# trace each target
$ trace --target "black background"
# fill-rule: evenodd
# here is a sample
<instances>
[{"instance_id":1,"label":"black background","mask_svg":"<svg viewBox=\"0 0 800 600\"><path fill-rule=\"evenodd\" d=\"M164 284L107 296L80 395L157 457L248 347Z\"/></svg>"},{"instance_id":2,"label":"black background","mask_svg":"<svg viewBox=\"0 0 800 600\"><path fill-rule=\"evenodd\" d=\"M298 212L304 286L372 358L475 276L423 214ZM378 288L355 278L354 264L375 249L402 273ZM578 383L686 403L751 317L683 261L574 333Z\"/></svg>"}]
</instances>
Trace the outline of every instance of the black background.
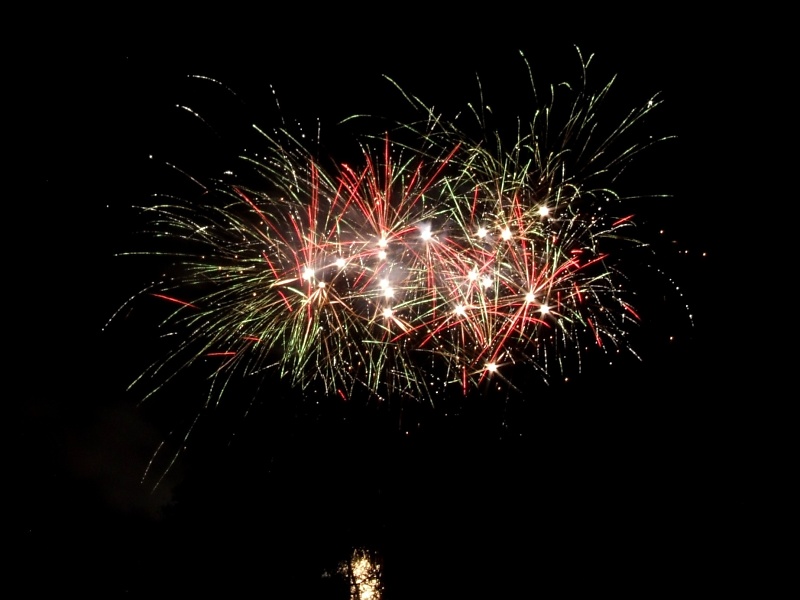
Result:
<instances>
[{"instance_id":1,"label":"black background","mask_svg":"<svg viewBox=\"0 0 800 600\"><path fill-rule=\"evenodd\" d=\"M95 591L110 595L181 594L212 590L232 595L291 591L305 597L347 597L337 577L325 578L354 546L376 549L384 558L385 598L453 597L478 590L489 598L510 590L583 589L638 592L731 589L760 584L760 541L769 528L759 507L772 484L764 378L754 375L766 361L752 355L753 324L740 310L743 282L740 136L732 108L749 102L741 78L753 71L751 54L710 22L690 21L667 15L546 15L506 13L369 15L354 9L306 16L243 16L236 27L191 25L135 28L135 43L65 44L42 60L24 116L32 132L34 184L23 196L19 252L32 283L15 297L35 315L16 326L22 333L11 363L12 399L22 407L21 427L11 423L11 480L14 575L26 590ZM217 168L228 150L228 130L212 135L175 104L191 106L222 128L284 116L335 130L337 120L361 112L394 113L404 110L384 74L432 105L458 109L473 99L479 74L487 103L524 113L518 101L528 84L518 51L525 51L538 84L576 79L580 68L575 45L593 59L589 79L599 84L618 74L609 108L625 111L659 92L665 102L649 125L659 134L677 136L643 159L636 183L672 197L643 209L645 221L668 232L660 240L665 261L694 317L694 327L667 345L673 317L661 315L644 328L642 363L592 366L571 386L534 386L525 401L508 403L481 397L453 412L419 407L401 416L383 407L303 400L280 386L204 416L181 459L155 491L144 471L169 422L180 432L197 412L183 412L202 385L140 408L124 388L151 356L144 331L127 338L102 329L114 310L138 289L145 275L113 255L130 243L129 208L170 180L162 163L180 163L194 172ZM241 111L224 118L229 106L186 75L208 75L235 90Z\"/></svg>"}]
</instances>

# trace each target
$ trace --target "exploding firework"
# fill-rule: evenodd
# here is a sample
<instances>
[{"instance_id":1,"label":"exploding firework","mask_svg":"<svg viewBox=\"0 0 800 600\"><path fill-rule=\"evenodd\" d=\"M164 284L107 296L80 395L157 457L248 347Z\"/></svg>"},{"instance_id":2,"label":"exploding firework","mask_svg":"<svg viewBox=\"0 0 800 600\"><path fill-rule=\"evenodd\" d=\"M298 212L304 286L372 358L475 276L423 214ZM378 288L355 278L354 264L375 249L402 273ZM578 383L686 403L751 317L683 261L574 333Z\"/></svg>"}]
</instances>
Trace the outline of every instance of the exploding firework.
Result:
<instances>
[{"instance_id":1,"label":"exploding firework","mask_svg":"<svg viewBox=\"0 0 800 600\"><path fill-rule=\"evenodd\" d=\"M216 360L211 375L221 381L255 375L277 375L298 388L348 398L355 394L429 402L444 394L466 395L494 381L514 390L513 372L534 370L543 380L561 376L590 348L634 352L628 333L640 319L623 265L628 252L645 246L632 235L634 222L614 184L634 156L655 141L628 136L632 127L661 102L652 97L610 127L603 126L601 106L614 81L593 92L586 79L586 64L581 60L583 78L575 85L551 86L542 103L533 84L534 110L508 141L487 122L484 109L469 110L466 125L437 113L417 99L400 92L420 117L411 123L393 123L378 135L361 135L359 160L346 163L316 155L286 129L259 129L261 152L240 157L251 174L247 185L220 180L203 181L201 200L171 198L144 209L156 238L168 245L144 252L172 257L170 274L130 300L153 295L171 309L161 325L177 342L166 357L136 381L152 381L151 394L169 377L201 361Z\"/></svg>"}]
</instances>

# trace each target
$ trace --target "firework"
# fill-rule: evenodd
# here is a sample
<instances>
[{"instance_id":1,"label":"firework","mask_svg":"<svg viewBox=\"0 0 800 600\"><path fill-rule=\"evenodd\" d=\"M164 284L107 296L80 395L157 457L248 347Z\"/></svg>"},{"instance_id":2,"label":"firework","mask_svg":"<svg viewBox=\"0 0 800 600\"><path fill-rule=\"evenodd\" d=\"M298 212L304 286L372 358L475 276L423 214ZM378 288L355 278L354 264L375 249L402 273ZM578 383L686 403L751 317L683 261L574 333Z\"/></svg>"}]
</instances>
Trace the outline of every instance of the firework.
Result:
<instances>
[{"instance_id":1,"label":"firework","mask_svg":"<svg viewBox=\"0 0 800 600\"><path fill-rule=\"evenodd\" d=\"M169 243L168 249L153 251L173 257L169 276L145 290L172 308L162 325L178 342L168 355L137 381L162 381L201 360L216 360L213 377L231 378L275 373L300 389L314 389L346 398L362 392L379 399L398 397L427 402L452 390L464 395L498 379L511 389L510 365L523 365L545 379L563 375L570 363L579 363L586 347L635 351L628 343L628 331L639 319L621 263L629 247L642 247L631 234L633 222L614 187L616 177L636 154L654 142L628 140L629 129L660 103L652 97L613 127L603 128L600 107L612 84L590 91L584 62L584 77L577 86L553 87L508 141L488 123L482 110L472 110L468 125L446 119L415 98L405 96L421 117L412 123L395 123L376 136L361 136L359 162L346 163L319 158L286 130L260 130L261 153L240 157L256 177L247 185L207 181L201 202L173 198L145 209L157 238Z\"/></svg>"}]
</instances>

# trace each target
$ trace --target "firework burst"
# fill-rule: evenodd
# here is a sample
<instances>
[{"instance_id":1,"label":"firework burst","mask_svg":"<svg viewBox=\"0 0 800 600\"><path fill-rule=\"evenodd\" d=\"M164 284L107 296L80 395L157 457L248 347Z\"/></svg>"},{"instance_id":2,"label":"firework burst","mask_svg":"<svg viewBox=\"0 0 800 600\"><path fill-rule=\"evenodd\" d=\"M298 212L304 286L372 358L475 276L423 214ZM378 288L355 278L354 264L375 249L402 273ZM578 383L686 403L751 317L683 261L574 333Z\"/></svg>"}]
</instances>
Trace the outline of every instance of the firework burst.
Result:
<instances>
[{"instance_id":1,"label":"firework burst","mask_svg":"<svg viewBox=\"0 0 800 600\"><path fill-rule=\"evenodd\" d=\"M260 130L261 153L241 158L256 175L248 185L204 181L201 202L173 198L145 208L157 238L170 244L162 253L172 258L170 275L145 290L172 308L162 324L178 341L170 353L137 381L160 382L201 360L216 360L212 375L228 382L234 377L275 373L296 387L348 398L358 392L380 399L396 397L427 402L453 389L463 396L495 379L513 390L510 365L523 365L545 379L563 375L590 347L634 352L627 333L640 318L621 264L630 248L643 247L631 234L634 222L615 187L615 179L634 156L654 141L629 139L629 130L660 103L653 97L609 128L602 125L600 107L614 80L593 93L585 78L587 64L581 60L584 78L575 86L552 87L542 103L533 84L533 118L520 121L510 142L487 122L486 109L469 107L466 124L447 119L417 99L400 92L421 117L412 123L394 123L376 136L362 135L358 162L324 161L285 130Z\"/></svg>"}]
</instances>

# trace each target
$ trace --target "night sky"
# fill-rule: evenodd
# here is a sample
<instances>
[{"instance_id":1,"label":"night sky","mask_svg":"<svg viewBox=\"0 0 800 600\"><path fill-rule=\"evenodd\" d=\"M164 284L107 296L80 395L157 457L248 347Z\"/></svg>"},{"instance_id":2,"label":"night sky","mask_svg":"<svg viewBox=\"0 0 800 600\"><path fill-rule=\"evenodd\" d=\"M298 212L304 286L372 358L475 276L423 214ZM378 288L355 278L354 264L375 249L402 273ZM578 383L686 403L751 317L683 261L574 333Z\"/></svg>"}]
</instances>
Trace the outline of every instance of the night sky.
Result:
<instances>
[{"instance_id":1,"label":"night sky","mask_svg":"<svg viewBox=\"0 0 800 600\"><path fill-rule=\"evenodd\" d=\"M322 22L297 28L305 43L294 46L262 32L162 35L122 50L56 55L38 72L34 126L46 151L36 163L44 179L26 193L25 223L49 222L36 236L43 248L30 307L39 315L20 343L24 380L11 399L22 406L22 424L10 423L12 578L29 591L99 592L109 597L212 591L237 596L297 592L299 597L348 597L336 567L356 548L367 548L383 557L384 598L458 597L469 591L488 598L512 591L574 590L711 592L753 584L754 545L762 526L755 507L768 478L762 466L765 422L755 408L753 364L739 349L738 337L752 335L720 294L739 304L742 283L730 283L731 201L741 192L730 175L736 136L716 106L737 87L734 67L720 64L705 24L654 19L636 25L563 27L503 17L497 27L433 19L379 27L328 28ZM246 122L274 123L279 114L334 133L340 119L361 112L396 114L404 109L383 74L444 112L474 98L477 72L488 102L524 114L517 101L528 82L517 51L524 50L539 84L576 79L580 73L575 44L594 58L588 74L597 85L619 75L607 108L625 111L659 92L664 101L645 128L676 137L633 161L630 184L642 192L671 195L642 207L638 217L683 296L652 304L635 339L643 361L591 362L567 384L544 385L533 372L522 397L479 395L441 406L392 406L322 397L305 398L278 380L256 390L249 381L233 388L220 408L203 412L182 456L154 491L152 474L141 481L155 449L165 439L168 457L197 413L206 382L189 377L143 406L125 387L159 354L146 327L104 326L115 310L149 280L146 267L115 255L137 239L130 226L131 207L172 184L165 161L202 176L228 158ZM222 103L186 75L204 75L223 82L238 94L239 110ZM214 136L175 104L189 105L216 127Z\"/></svg>"}]
</instances>

